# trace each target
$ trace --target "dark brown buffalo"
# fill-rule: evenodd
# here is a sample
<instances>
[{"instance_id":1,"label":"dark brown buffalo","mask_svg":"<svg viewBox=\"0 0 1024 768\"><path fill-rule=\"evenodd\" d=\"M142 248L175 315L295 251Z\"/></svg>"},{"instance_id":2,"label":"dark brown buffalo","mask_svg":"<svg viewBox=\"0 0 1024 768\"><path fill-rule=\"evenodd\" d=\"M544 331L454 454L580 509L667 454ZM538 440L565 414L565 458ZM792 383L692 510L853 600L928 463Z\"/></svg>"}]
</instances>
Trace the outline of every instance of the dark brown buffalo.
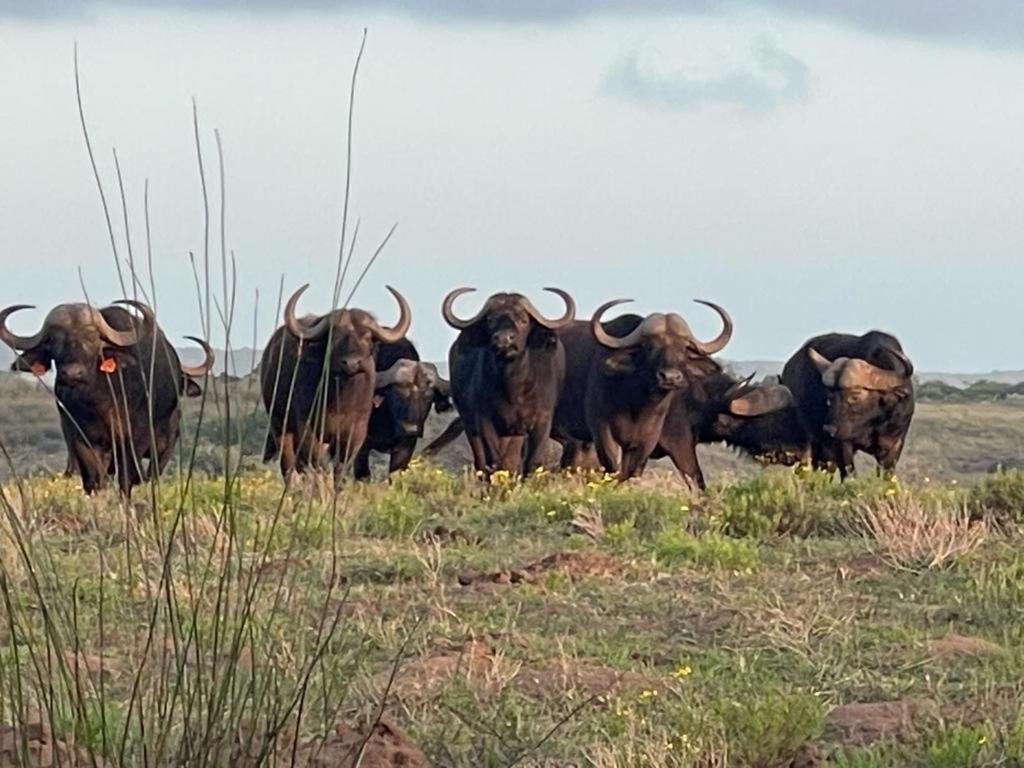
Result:
<instances>
[{"instance_id":1,"label":"dark brown buffalo","mask_svg":"<svg viewBox=\"0 0 1024 768\"><path fill-rule=\"evenodd\" d=\"M207 358L201 366L182 366L177 354L155 322L152 310L140 302L125 300L118 303L137 308L140 319L118 305L99 309L83 303L60 304L48 313L40 330L31 337L15 335L5 324L11 313L32 307L17 304L0 311L0 339L19 353L11 370L41 374L56 366L54 389L62 430L69 451L68 468L80 474L84 490L89 494L105 486L108 477L116 476L120 490L129 496L133 487L151 476L159 475L168 461L180 434L180 396L195 396L201 393L194 379L205 376L213 366L213 352L205 341L188 336L203 347Z\"/></svg>"},{"instance_id":2,"label":"dark brown buffalo","mask_svg":"<svg viewBox=\"0 0 1024 768\"><path fill-rule=\"evenodd\" d=\"M447 323L460 332L449 353L449 365L453 400L465 427L477 471L501 469L516 473L529 472L540 466L541 453L550 434L553 413L562 389L565 370L565 353L555 332L574 321L575 308L572 298L559 288L545 288L563 298L567 309L560 319L545 318L526 297L515 293L499 293L491 296L477 314L469 319L460 319L451 311L455 299L474 289L461 287L449 293L443 302L442 313Z\"/></svg>"},{"instance_id":3,"label":"dark brown buffalo","mask_svg":"<svg viewBox=\"0 0 1024 768\"><path fill-rule=\"evenodd\" d=\"M807 437L795 411L791 391L771 378L754 385L749 379L739 380L722 370L708 375L675 397L669 408L657 447L652 454L652 458L670 457L681 474L702 490L706 485L696 454L696 444L723 442L748 454L762 462L791 465L800 462L806 453Z\"/></svg>"},{"instance_id":4,"label":"dark brown buffalo","mask_svg":"<svg viewBox=\"0 0 1024 768\"><path fill-rule=\"evenodd\" d=\"M373 404L376 369L374 356L378 342L396 343L403 339L411 323L411 312L407 302L396 289L388 287L400 306L400 318L393 328L382 327L370 313L359 309L339 309L322 316L308 315L300 319L295 316L295 306L308 285L300 287L290 298L284 310L284 325L276 330L265 348L260 365L262 396L271 420L263 459L268 461L278 454L282 473L285 477L319 463L325 443L338 473L359 452L365 440Z\"/></svg>"},{"instance_id":5,"label":"dark brown buffalo","mask_svg":"<svg viewBox=\"0 0 1024 768\"><path fill-rule=\"evenodd\" d=\"M790 358L783 370L782 381L793 393L800 420L809 436L812 461L817 468L836 467L844 478L852 471L854 454L858 450L871 454L884 470L892 470L900 457L914 412L913 367L896 338L883 332L872 331L860 336L845 334L827 334L810 339Z\"/></svg>"},{"instance_id":6,"label":"dark brown buffalo","mask_svg":"<svg viewBox=\"0 0 1024 768\"><path fill-rule=\"evenodd\" d=\"M566 385L555 416L555 437L564 441L576 441L577 452L587 453L592 445L603 468L626 479L640 474L659 440L666 415L676 393L719 368L709 356L723 349L732 335L732 322L725 310L709 302L700 302L714 309L722 319L724 326L720 334L708 343L697 340L682 317L674 313L655 313L643 318L629 314L602 325L601 318L608 309L625 301L617 300L605 304L596 311L589 323L575 323L560 331L559 337L566 349Z\"/></svg>"},{"instance_id":7,"label":"dark brown buffalo","mask_svg":"<svg viewBox=\"0 0 1024 768\"><path fill-rule=\"evenodd\" d=\"M355 461L354 471L357 479L370 478L369 458L371 450L389 454L389 473L404 469L409 465L418 439L422 437L424 425L432 407L439 413L452 408L449 382L442 378L433 364L421 362L415 346L407 338L394 343L379 344L375 358L376 369L374 407L370 417L367 437Z\"/></svg>"}]
</instances>

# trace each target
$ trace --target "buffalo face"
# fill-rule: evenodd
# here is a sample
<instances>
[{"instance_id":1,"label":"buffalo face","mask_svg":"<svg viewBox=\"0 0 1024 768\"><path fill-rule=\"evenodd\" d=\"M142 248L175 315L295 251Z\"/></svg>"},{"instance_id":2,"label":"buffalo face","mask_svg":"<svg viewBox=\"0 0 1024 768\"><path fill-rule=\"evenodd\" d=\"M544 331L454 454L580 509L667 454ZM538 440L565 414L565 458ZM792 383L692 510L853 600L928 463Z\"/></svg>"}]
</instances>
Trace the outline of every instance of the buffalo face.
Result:
<instances>
[{"instance_id":1,"label":"buffalo face","mask_svg":"<svg viewBox=\"0 0 1024 768\"><path fill-rule=\"evenodd\" d=\"M902 414L908 407L912 409L912 383L908 375L884 369L857 358L839 358L830 361L812 348L807 352L819 373L826 392L828 417L823 429L826 435L838 441L853 443L856 447L868 450L881 447L880 442L888 446L882 449L883 453L900 449L903 429L895 422L902 422ZM900 445L894 445L893 437Z\"/></svg>"},{"instance_id":2,"label":"buffalo face","mask_svg":"<svg viewBox=\"0 0 1024 768\"><path fill-rule=\"evenodd\" d=\"M702 302L716 311L723 320L723 331L714 339L706 343L696 339L684 319L676 313L653 313L642 320L631 332L624 336L612 336L601 324L600 318L608 309L626 301L616 300L605 304L597 310L591 320L591 329L596 340L610 352L603 357L602 364L605 374L615 376L629 376L642 382L649 391L667 394L684 388L694 379L698 379L718 369L709 357L728 344L732 331L732 322L725 310L709 302Z\"/></svg>"},{"instance_id":3,"label":"buffalo face","mask_svg":"<svg viewBox=\"0 0 1024 768\"><path fill-rule=\"evenodd\" d=\"M492 295L474 318L465 319L457 317L452 310L455 299L475 289L469 288L459 288L449 293L443 302L442 313L447 323L452 327L461 331L476 329L478 343L489 348L498 360L513 360L521 356L536 339L538 334L550 333L571 323L575 316L575 304L566 292L556 288L544 288L561 297L567 306L562 318L550 319L541 314L527 297L516 293L500 293Z\"/></svg>"},{"instance_id":4,"label":"buffalo face","mask_svg":"<svg viewBox=\"0 0 1024 768\"><path fill-rule=\"evenodd\" d=\"M451 408L449 383L441 377L433 364L406 359L400 359L388 369L376 374L374 403L376 407L385 411L398 437L422 437L424 425L432 405L439 413Z\"/></svg>"},{"instance_id":5,"label":"buffalo face","mask_svg":"<svg viewBox=\"0 0 1024 768\"><path fill-rule=\"evenodd\" d=\"M41 374L56 367L56 388L68 394L93 391L106 375L138 367L135 345L143 338L150 338L155 324L152 311L144 304L131 301L118 302L136 307L143 317L133 322L136 330L120 330L113 327L99 310L87 304L61 304L49 312L39 333L29 337L16 335L7 328L6 319L13 312L31 307L19 305L0 311L0 338L20 353L11 370Z\"/></svg>"},{"instance_id":6,"label":"buffalo face","mask_svg":"<svg viewBox=\"0 0 1024 768\"><path fill-rule=\"evenodd\" d=\"M389 328L381 326L370 313L357 309L339 309L322 316L309 315L301 319L296 317L295 311L298 300L304 291L308 288L308 284L299 288L290 298L286 306L284 316L286 328L291 335L304 342L315 343L330 343L329 360L330 372L335 378L346 379L362 373L374 374L375 370L373 359L377 341L392 343L404 338L411 324L411 311L404 297L394 288L387 287L399 304L400 316L395 326Z\"/></svg>"}]
</instances>

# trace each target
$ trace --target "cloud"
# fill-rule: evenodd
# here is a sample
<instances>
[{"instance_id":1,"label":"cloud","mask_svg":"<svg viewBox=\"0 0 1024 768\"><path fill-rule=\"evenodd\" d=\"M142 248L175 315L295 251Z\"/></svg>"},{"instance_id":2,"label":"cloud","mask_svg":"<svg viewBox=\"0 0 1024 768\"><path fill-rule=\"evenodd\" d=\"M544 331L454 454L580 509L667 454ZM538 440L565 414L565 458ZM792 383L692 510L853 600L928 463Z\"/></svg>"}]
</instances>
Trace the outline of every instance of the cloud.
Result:
<instances>
[{"instance_id":1,"label":"cloud","mask_svg":"<svg viewBox=\"0 0 1024 768\"><path fill-rule=\"evenodd\" d=\"M662 57L648 55L643 49L636 49L624 58L609 74L605 82L607 90L636 101L676 109L685 109L712 104L729 104L753 110L766 110L807 98L812 78L808 66L797 57L767 39L754 43L742 62L732 61L708 73L693 65L669 70L657 59Z\"/></svg>"},{"instance_id":2,"label":"cloud","mask_svg":"<svg viewBox=\"0 0 1024 768\"><path fill-rule=\"evenodd\" d=\"M795 17L836 21L878 33L1016 46L1024 44L1024 2L1020 0L0 0L0 17L39 18L85 15L108 9L161 7L203 12L297 13L383 9L436 20L555 23L603 15L634 17L649 15L700 15L746 8L781 12Z\"/></svg>"}]
</instances>

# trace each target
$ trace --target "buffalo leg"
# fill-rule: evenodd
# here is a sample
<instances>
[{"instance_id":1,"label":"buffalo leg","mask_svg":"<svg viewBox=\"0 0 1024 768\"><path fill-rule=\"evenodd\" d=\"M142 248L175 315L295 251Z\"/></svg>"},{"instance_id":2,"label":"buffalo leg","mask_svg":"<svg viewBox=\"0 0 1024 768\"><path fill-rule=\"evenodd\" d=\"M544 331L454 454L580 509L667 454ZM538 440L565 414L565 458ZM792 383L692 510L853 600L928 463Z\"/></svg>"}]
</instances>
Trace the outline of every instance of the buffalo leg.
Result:
<instances>
[{"instance_id":1,"label":"buffalo leg","mask_svg":"<svg viewBox=\"0 0 1024 768\"><path fill-rule=\"evenodd\" d=\"M370 449L365 446L358 452L354 460L353 471L355 479L362 481L371 479L370 458Z\"/></svg>"},{"instance_id":2,"label":"buffalo leg","mask_svg":"<svg viewBox=\"0 0 1024 768\"><path fill-rule=\"evenodd\" d=\"M526 449L524 465L525 467L525 474L530 474L542 465L543 451L550 435L551 425L551 421L547 422L529 433L526 440Z\"/></svg>"},{"instance_id":3,"label":"buffalo leg","mask_svg":"<svg viewBox=\"0 0 1024 768\"><path fill-rule=\"evenodd\" d=\"M412 458L414 451L416 442L415 438L410 438L402 441L391 451L389 465L389 474L401 471L407 468Z\"/></svg>"},{"instance_id":4,"label":"buffalo leg","mask_svg":"<svg viewBox=\"0 0 1024 768\"><path fill-rule=\"evenodd\" d=\"M74 446L75 460L82 480L83 488L86 494L91 494L103 488L106 481L109 458L82 441L75 441Z\"/></svg>"},{"instance_id":5,"label":"buffalo leg","mask_svg":"<svg viewBox=\"0 0 1024 768\"><path fill-rule=\"evenodd\" d=\"M507 436L498 439L497 461L495 462L496 468L514 474L521 474L523 470L523 453L525 440L525 436Z\"/></svg>"},{"instance_id":6,"label":"buffalo leg","mask_svg":"<svg viewBox=\"0 0 1024 768\"><path fill-rule=\"evenodd\" d=\"M702 490L706 488L705 480L697 457L694 436L691 429L684 429L681 434L675 434L668 439L663 432L659 444L669 456L678 470L687 482Z\"/></svg>"},{"instance_id":7,"label":"buffalo leg","mask_svg":"<svg viewBox=\"0 0 1024 768\"><path fill-rule=\"evenodd\" d=\"M479 472L486 472L488 468L487 454L483 439L479 434L469 434L467 431L467 438L470 445L475 470Z\"/></svg>"},{"instance_id":8,"label":"buffalo leg","mask_svg":"<svg viewBox=\"0 0 1024 768\"><path fill-rule=\"evenodd\" d=\"M651 452L652 451L645 446L634 445L627 448L623 448L619 477L620 480L627 480L642 475Z\"/></svg>"},{"instance_id":9,"label":"buffalo leg","mask_svg":"<svg viewBox=\"0 0 1024 768\"><path fill-rule=\"evenodd\" d=\"M296 463L294 437L294 433L288 432L281 436L279 443L280 457L280 467L282 476L287 479L295 470Z\"/></svg>"},{"instance_id":10,"label":"buffalo leg","mask_svg":"<svg viewBox=\"0 0 1024 768\"><path fill-rule=\"evenodd\" d=\"M610 473L616 473L619 469L619 446L612 435L610 429L606 424L598 428L595 445L600 463L605 472Z\"/></svg>"},{"instance_id":11,"label":"buffalo leg","mask_svg":"<svg viewBox=\"0 0 1024 768\"><path fill-rule=\"evenodd\" d=\"M855 473L854 458L855 450L851 444L843 442L837 448L839 473L842 480Z\"/></svg>"}]
</instances>

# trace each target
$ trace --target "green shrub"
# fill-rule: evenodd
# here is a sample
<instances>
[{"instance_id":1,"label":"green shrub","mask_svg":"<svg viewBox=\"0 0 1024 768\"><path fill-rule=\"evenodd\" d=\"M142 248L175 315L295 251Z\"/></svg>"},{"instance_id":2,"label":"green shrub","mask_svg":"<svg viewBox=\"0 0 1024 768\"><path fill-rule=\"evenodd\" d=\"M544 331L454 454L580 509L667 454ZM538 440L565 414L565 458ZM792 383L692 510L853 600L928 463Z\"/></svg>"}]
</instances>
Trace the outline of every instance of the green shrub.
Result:
<instances>
[{"instance_id":1,"label":"green shrub","mask_svg":"<svg viewBox=\"0 0 1024 768\"><path fill-rule=\"evenodd\" d=\"M968 506L974 516L989 516L996 524L1017 526L1024 522L1024 470L1011 470L998 472L988 475L971 487L968 493Z\"/></svg>"},{"instance_id":2,"label":"green shrub","mask_svg":"<svg viewBox=\"0 0 1024 768\"><path fill-rule=\"evenodd\" d=\"M789 765L802 746L820 737L824 727L824 711L818 699L811 694L774 692L755 696L748 699L723 702L716 705L728 745L730 760L729 764L739 766L766 766Z\"/></svg>"},{"instance_id":3,"label":"green shrub","mask_svg":"<svg viewBox=\"0 0 1024 768\"><path fill-rule=\"evenodd\" d=\"M725 537L720 534L708 533L696 536L681 529L663 531L654 541L654 553L658 562L667 565L690 564L698 566L736 570L747 570L756 567L759 561L758 553L755 547L747 541Z\"/></svg>"}]
</instances>

